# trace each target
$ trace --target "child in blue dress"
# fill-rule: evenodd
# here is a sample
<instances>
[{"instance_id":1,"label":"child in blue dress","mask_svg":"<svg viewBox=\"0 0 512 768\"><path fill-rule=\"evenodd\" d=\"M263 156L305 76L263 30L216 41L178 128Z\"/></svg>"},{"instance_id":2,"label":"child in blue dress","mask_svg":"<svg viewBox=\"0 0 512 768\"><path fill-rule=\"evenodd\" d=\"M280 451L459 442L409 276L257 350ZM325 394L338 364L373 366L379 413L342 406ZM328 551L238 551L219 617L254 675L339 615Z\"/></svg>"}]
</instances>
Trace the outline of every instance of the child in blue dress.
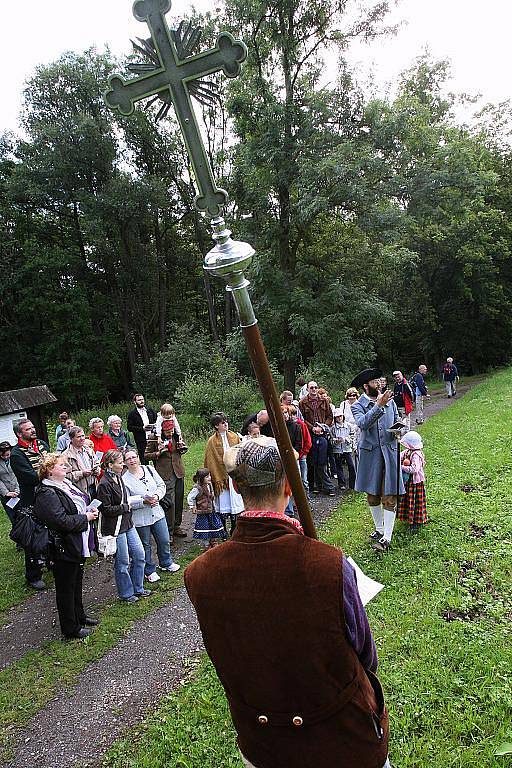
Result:
<instances>
[{"instance_id":1,"label":"child in blue dress","mask_svg":"<svg viewBox=\"0 0 512 768\"><path fill-rule=\"evenodd\" d=\"M193 534L193 538L201 541L210 548L216 545L219 540L224 540L226 537L225 529L220 515L215 511L214 502L214 493L210 473L207 468L202 468L197 470L196 474L193 476L194 486L187 496L187 502L192 511L196 512L196 519Z\"/></svg>"}]
</instances>

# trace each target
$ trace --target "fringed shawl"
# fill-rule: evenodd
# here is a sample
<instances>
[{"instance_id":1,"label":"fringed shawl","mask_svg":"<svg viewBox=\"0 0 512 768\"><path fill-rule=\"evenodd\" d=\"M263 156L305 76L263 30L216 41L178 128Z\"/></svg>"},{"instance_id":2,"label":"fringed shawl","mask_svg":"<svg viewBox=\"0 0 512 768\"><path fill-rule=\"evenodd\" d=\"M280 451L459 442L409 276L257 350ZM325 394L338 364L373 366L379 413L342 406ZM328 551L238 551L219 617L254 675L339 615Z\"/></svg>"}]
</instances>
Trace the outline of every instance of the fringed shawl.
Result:
<instances>
[{"instance_id":1,"label":"fringed shawl","mask_svg":"<svg viewBox=\"0 0 512 768\"><path fill-rule=\"evenodd\" d=\"M224 449L222 439L217 430L209 439L207 443L205 453L204 466L209 469L212 480L215 495L219 496L221 492L229 487L228 482L228 477L223 460ZM227 435L227 439L230 447L240 443L240 439L236 433L228 430Z\"/></svg>"}]
</instances>

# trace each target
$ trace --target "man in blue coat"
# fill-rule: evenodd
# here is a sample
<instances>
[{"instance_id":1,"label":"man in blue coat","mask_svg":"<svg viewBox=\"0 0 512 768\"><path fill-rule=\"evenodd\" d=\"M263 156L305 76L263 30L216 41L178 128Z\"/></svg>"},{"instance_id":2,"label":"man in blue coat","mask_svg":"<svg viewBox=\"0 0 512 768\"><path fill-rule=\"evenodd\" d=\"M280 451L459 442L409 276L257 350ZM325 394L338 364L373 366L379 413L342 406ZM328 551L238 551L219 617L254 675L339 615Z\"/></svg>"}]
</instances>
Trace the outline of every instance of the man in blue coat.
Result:
<instances>
[{"instance_id":1,"label":"man in blue coat","mask_svg":"<svg viewBox=\"0 0 512 768\"><path fill-rule=\"evenodd\" d=\"M379 391L381 371L377 369L366 369L358 374L350 386L364 389L364 393L351 408L355 421L361 432L359 444L359 459L355 486L355 490L366 493L375 528L370 537L374 549L385 553L390 546L396 515L397 496L405 492L401 474L398 470L399 451L394 432L388 431L399 419L397 407L393 400L393 393L387 388L383 393Z\"/></svg>"}]
</instances>

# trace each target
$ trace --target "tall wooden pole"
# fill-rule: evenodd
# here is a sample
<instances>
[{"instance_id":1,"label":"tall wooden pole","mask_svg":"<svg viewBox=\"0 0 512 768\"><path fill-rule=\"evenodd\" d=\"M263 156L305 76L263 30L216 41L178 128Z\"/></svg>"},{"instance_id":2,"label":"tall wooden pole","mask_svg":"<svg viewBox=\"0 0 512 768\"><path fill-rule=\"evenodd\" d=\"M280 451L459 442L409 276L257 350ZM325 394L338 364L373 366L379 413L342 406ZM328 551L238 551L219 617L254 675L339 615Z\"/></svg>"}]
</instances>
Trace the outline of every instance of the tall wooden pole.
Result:
<instances>
[{"instance_id":1,"label":"tall wooden pole","mask_svg":"<svg viewBox=\"0 0 512 768\"><path fill-rule=\"evenodd\" d=\"M317 537L310 506L304 489L297 462L283 415L279 398L272 375L248 290L249 282L244 275L244 271L252 261L254 250L249 244L232 240L230 231L226 229L224 219L219 216L212 220L213 235L216 245L205 258L204 269L225 281L228 289L232 294L251 361L269 416L270 421L296 505L305 534L313 538Z\"/></svg>"},{"instance_id":2,"label":"tall wooden pole","mask_svg":"<svg viewBox=\"0 0 512 768\"><path fill-rule=\"evenodd\" d=\"M270 421L279 449L280 454L292 492L302 526L306 535L312 538L317 538L316 532L310 508L298 467L297 462L283 415L279 398L269 365L258 324L242 328L248 352L269 416Z\"/></svg>"}]
</instances>

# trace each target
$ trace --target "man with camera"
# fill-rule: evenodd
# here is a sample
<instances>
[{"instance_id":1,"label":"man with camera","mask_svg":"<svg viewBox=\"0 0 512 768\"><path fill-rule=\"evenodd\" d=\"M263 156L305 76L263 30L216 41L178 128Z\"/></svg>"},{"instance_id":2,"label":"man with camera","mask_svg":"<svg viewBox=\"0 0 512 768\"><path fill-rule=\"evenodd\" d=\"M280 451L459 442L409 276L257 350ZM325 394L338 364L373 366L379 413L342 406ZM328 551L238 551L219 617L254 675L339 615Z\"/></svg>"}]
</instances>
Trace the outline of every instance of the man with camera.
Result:
<instances>
[{"instance_id":1,"label":"man with camera","mask_svg":"<svg viewBox=\"0 0 512 768\"><path fill-rule=\"evenodd\" d=\"M356 478L355 490L366 493L375 528L370 537L372 547L377 551L386 552L390 546L396 515L397 496L405 492L401 472L398 472L399 452L399 445L392 428L399 419L397 407L393 400L393 393L388 389L380 393L380 383L381 371L377 369L367 369L360 372L353 380L351 386L364 389L364 393L351 408L355 421L361 432L359 444L359 459Z\"/></svg>"},{"instance_id":2,"label":"man with camera","mask_svg":"<svg viewBox=\"0 0 512 768\"><path fill-rule=\"evenodd\" d=\"M16 514L23 508L33 507L35 497L35 489L39 482L38 470L43 458L50 450L48 444L37 436L36 430L32 422L28 419L22 419L13 425L13 429L17 438L17 443L11 451L10 464L19 484L20 494L20 502L16 509ZM42 563L40 557L25 549L25 575L27 582L33 589L43 590L47 587L42 579Z\"/></svg>"},{"instance_id":3,"label":"man with camera","mask_svg":"<svg viewBox=\"0 0 512 768\"><path fill-rule=\"evenodd\" d=\"M162 438L152 432L149 436L145 453L146 462L152 460L156 470L166 485L166 493L160 503L165 512L171 544L174 537L186 537L186 531L181 528L183 516L185 468L181 456L187 449L181 438L178 438L173 421L165 418L162 423Z\"/></svg>"},{"instance_id":4,"label":"man with camera","mask_svg":"<svg viewBox=\"0 0 512 768\"><path fill-rule=\"evenodd\" d=\"M329 428L333 420L333 413L328 399L320 397L318 393L319 387L315 381L310 381L307 386L308 394L299 403L299 408L310 433L312 441L312 447L307 455L308 479L309 489L314 493L323 492L331 496L335 496L335 487L327 472L328 458L328 444Z\"/></svg>"}]
</instances>

